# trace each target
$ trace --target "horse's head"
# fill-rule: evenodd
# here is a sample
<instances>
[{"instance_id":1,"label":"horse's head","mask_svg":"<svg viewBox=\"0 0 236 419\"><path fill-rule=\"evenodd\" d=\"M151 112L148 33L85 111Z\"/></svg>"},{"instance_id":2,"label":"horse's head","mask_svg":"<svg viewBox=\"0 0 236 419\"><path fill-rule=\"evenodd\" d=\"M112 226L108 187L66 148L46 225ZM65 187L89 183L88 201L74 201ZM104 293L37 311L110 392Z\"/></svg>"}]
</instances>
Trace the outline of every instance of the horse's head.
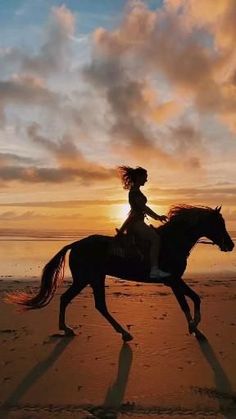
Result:
<instances>
[{"instance_id":1,"label":"horse's head","mask_svg":"<svg viewBox=\"0 0 236 419\"><path fill-rule=\"evenodd\" d=\"M173 226L180 226L183 232L184 230L190 238L193 233L193 238L198 236L199 238L204 236L211 240L215 244L219 246L220 250L225 252L232 251L234 247L234 244L229 234L226 229L225 222L220 212L221 207L216 207L215 209L205 206L194 206L182 204L183 205L172 206L168 214L169 221L166 225Z\"/></svg>"},{"instance_id":2,"label":"horse's head","mask_svg":"<svg viewBox=\"0 0 236 419\"><path fill-rule=\"evenodd\" d=\"M204 235L220 248L220 250L225 252L232 251L234 247L234 244L228 232L227 232L224 219L220 212L221 207L217 207L209 211L206 217L204 217L203 228Z\"/></svg>"}]
</instances>

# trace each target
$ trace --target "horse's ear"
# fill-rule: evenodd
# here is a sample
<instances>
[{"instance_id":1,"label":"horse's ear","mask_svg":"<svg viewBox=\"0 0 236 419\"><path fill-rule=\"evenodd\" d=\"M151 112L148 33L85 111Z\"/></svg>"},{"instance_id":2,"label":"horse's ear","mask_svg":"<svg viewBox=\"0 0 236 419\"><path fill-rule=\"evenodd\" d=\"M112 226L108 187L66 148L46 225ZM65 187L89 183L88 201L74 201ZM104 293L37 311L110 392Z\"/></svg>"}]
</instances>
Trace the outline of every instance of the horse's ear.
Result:
<instances>
[{"instance_id":1,"label":"horse's ear","mask_svg":"<svg viewBox=\"0 0 236 419\"><path fill-rule=\"evenodd\" d=\"M219 214L220 213L222 206L217 207L219 206L217 206L215 209L215 212L216 210Z\"/></svg>"}]
</instances>

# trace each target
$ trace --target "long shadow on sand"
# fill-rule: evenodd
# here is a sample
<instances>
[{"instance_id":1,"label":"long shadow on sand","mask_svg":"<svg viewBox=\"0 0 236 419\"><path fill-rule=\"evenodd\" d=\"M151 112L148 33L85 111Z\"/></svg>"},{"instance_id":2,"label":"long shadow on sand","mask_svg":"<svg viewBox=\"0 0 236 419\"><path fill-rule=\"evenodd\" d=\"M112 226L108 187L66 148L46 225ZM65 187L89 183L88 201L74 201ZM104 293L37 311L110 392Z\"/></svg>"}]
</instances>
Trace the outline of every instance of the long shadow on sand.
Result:
<instances>
[{"instance_id":1,"label":"long shadow on sand","mask_svg":"<svg viewBox=\"0 0 236 419\"><path fill-rule=\"evenodd\" d=\"M216 355L212 347L206 337L199 331L196 336L200 348L202 353L213 371L215 384L216 389L202 388L204 389L198 389L198 392L208 395L210 397L217 399L219 402L220 413L221 412L225 419L236 419L236 397L232 389L231 384Z\"/></svg>"},{"instance_id":2,"label":"long shadow on sand","mask_svg":"<svg viewBox=\"0 0 236 419\"><path fill-rule=\"evenodd\" d=\"M103 419L107 417L113 419L117 419L121 407L123 408L122 402L124 397L132 362L133 357L133 353L131 347L126 343L124 343L121 348L119 356L117 375L113 384L108 388L107 393L105 397L104 403L100 406L92 409L87 409L97 417Z\"/></svg>"},{"instance_id":3,"label":"long shadow on sand","mask_svg":"<svg viewBox=\"0 0 236 419\"><path fill-rule=\"evenodd\" d=\"M132 350L128 344L124 343L122 346L119 357L117 376L114 382L107 392L104 402L104 407L119 407L122 403L124 396L128 380L128 378L131 367L133 355Z\"/></svg>"},{"instance_id":4,"label":"long shadow on sand","mask_svg":"<svg viewBox=\"0 0 236 419\"><path fill-rule=\"evenodd\" d=\"M45 360L41 361L35 366L29 372L8 398L4 402L1 406L1 409L4 413L4 419L6 419L10 410L17 406L19 402L24 395L41 376L45 374L48 369L52 366L66 348L73 338L73 336L65 339L61 339L56 345L53 350L50 354ZM56 335L51 337L52 341L60 335Z\"/></svg>"}]
</instances>

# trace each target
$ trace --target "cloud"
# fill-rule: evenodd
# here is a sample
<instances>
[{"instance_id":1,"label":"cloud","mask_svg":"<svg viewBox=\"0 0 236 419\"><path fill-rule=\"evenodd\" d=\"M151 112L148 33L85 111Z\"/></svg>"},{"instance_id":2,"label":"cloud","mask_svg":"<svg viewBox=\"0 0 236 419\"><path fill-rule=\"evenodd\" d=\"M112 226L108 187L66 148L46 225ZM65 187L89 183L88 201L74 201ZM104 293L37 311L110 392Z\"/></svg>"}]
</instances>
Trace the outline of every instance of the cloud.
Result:
<instances>
[{"instance_id":1,"label":"cloud","mask_svg":"<svg viewBox=\"0 0 236 419\"><path fill-rule=\"evenodd\" d=\"M186 203L194 205L209 205L213 207L219 205L223 205L223 210L225 211L224 206L235 206L235 202L236 186L232 184L226 185L225 184L221 185L214 184L212 185L204 185L197 187L192 187L160 188L152 188L150 192L153 198L152 203L159 205L173 205L177 203ZM159 197L156 201L155 195Z\"/></svg>"},{"instance_id":2,"label":"cloud","mask_svg":"<svg viewBox=\"0 0 236 419\"><path fill-rule=\"evenodd\" d=\"M137 159L143 158L158 159L168 165L174 165L176 160L173 156L166 151L158 141L158 133L154 131L156 122L165 121L170 115L177 114L181 106L177 106L174 101L158 102L155 91L147 80L137 79L123 64L119 59L95 56L90 65L86 66L83 73L86 81L94 86L102 97L105 97L109 107L108 116L106 120L107 124L107 129L111 139L111 151Z\"/></svg>"},{"instance_id":3,"label":"cloud","mask_svg":"<svg viewBox=\"0 0 236 419\"><path fill-rule=\"evenodd\" d=\"M124 204L124 200L122 199L110 199L104 198L106 199L87 199L60 201L48 201L36 202L38 201L32 202L14 202L10 204L8 203L0 203L0 207L27 207L54 208L77 208L81 207L82 208L85 206L105 206L117 204Z\"/></svg>"},{"instance_id":4,"label":"cloud","mask_svg":"<svg viewBox=\"0 0 236 419\"><path fill-rule=\"evenodd\" d=\"M51 178L53 182L53 176L60 181L60 177L66 180L70 180L76 177L80 177L83 181L100 180L104 180L116 176L116 170L103 167L103 166L95 162L90 161L86 159L73 140L70 135L64 135L60 138L53 141L45 136L41 135L39 131L41 126L35 122L28 127L28 135L33 142L38 145L49 151L59 167L57 172L52 170L48 173L49 177L51 172Z\"/></svg>"},{"instance_id":5,"label":"cloud","mask_svg":"<svg viewBox=\"0 0 236 419\"><path fill-rule=\"evenodd\" d=\"M181 104L178 105L175 101L169 100L162 103L158 101L158 94L147 79L136 79L134 74L127 69L120 57L95 56L91 64L84 69L84 75L87 81L98 89L101 95L105 96L111 113L109 127L109 131L111 139L111 150L134 161L152 162L157 161L160 165L174 169L179 169L184 165L197 169L201 169L201 159L204 151L202 136L194 127L179 120L178 125L170 127L164 131L160 129L159 123L167 120L181 113Z\"/></svg>"},{"instance_id":6,"label":"cloud","mask_svg":"<svg viewBox=\"0 0 236 419\"><path fill-rule=\"evenodd\" d=\"M73 13L63 5L61 7L52 7L50 18L45 28L44 34L45 40L39 50L34 54L18 48L7 48L0 50L1 73L3 78L0 82L0 99L1 103L0 110L0 117L3 125L5 121L4 111L8 105L40 106L43 109L49 109L50 111L59 112L60 105L63 100L62 94L51 90L48 86L50 78L69 70L71 59L71 38L74 33L75 19Z\"/></svg>"},{"instance_id":7,"label":"cloud","mask_svg":"<svg viewBox=\"0 0 236 419\"><path fill-rule=\"evenodd\" d=\"M45 78L58 72L61 72L68 68L70 62L71 50L71 39L73 38L75 30L75 19L73 13L65 6L64 5L57 7L52 7L50 17L44 29L44 40L38 52L34 54L26 52L27 51L15 47L2 49L0 51L0 56L2 67L2 71L14 67L20 72L28 74L33 74L37 76Z\"/></svg>"},{"instance_id":8,"label":"cloud","mask_svg":"<svg viewBox=\"0 0 236 419\"><path fill-rule=\"evenodd\" d=\"M44 82L40 78L30 75L16 75L8 80L2 81L0 79L0 98L1 104L0 111L2 111L0 115L1 120L5 122L5 114L4 112L7 106L11 105L16 106L36 106L45 107L53 109L57 109L58 105L59 95L51 91L45 86Z\"/></svg>"},{"instance_id":9,"label":"cloud","mask_svg":"<svg viewBox=\"0 0 236 419\"><path fill-rule=\"evenodd\" d=\"M32 165L34 162L35 164L37 160L34 159L30 157L19 156L19 155L12 153L1 153L0 151L0 163L3 167L5 165L16 164L23 165L27 164Z\"/></svg>"},{"instance_id":10,"label":"cloud","mask_svg":"<svg viewBox=\"0 0 236 419\"><path fill-rule=\"evenodd\" d=\"M197 44L193 36L185 38L186 34L181 27L180 22L176 22L173 15L164 10L155 12L151 11L141 2L135 2L125 15L120 27L112 31L101 28L97 29L94 34L94 52L92 62L84 68L84 79L97 90L101 96L105 98L109 106L108 123L108 129L111 139L111 151L126 156L126 158L140 161L156 160L160 165L177 169L181 166L180 157L188 163L196 168L201 168L201 155L200 151L202 144L201 138L192 135L189 128L188 133L180 127L176 130L178 143L176 148L176 140L173 135L174 129L171 125L163 131L161 124L168 126L168 122L181 115L184 107L180 100L173 99L163 100L160 95L154 79L155 73L161 71L170 80L188 89L197 83L205 82L209 78L210 68L207 52ZM188 155L192 153L194 139L199 139L197 157ZM182 153L189 146L191 153ZM193 62L186 61L187 54ZM199 81L199 72L202 76ZM190 134L188 139L186 134Z\"/></svg>"},{"instance_id":11,"label":"cloud","mask_svg":"<svg viewBox=\"0 0 236 419\"><path fill-rule=\"evenodd\" d=\"M0 160L3 163L0 168L0 180L7 182L12 181L21 181L31 183L56 183L69 182L79 180L85 184L97 181L104 181L112 178L116 176L116 170L107 168L94 162L87 160L76 146L69 136L62 136L62 138L52 140L40 134L40 125L35 123L28 126L28 136L37 146L41 147L51 154L56 164L54 167L41 167L32 159L21 158L20 156L9 154L4 154L0 155Z\"/></svg>"},{"instance_id":12,"label":"cloud","mask_svg":"<svg viewBox=\"0 0 236 419\"><path fill-rule=\"evenodd\" d=\"M10 166L8 167L0 167L0 180L8 182L11 181L21 181L31 183L58 183L69 182L73 181L78 180L85 184L89 184L93 182L98 180L102 181L110 179L114 177L114 171L100 167L100 168L95 166L94 168L92 164L85 169L81 168L74 169L72 168L51 168L29 167Z\"/></svg>"},{"instance_id":13,"label":"cloud","mask_svg":"<svg viewBox=\"0 0 236 419\"><path fill-rule=\"evenodd\" d=\"M200 175L208 158L212 158L209 151L213 137L212 128L200 125L206 114L216 116L231 129L235 131L235 50L233 42L235 30L234 25L235 2L228 0L220 0L214 8L210 0L196 2L191 0L166 0L160 9L149 10L146 2L139 1L129 2L124 11L123 21L114 29L99 28L93 33L91 62L83 68L83 85L81 85L80 67L71 53L71 46L76 36L74 14L65 6L53 8L44 33L45 37L41 46L32 53L17 48L1 50L0 55L4 65L12 69L0 82L0 95L2 118L9 118L8 123L12 125L19 121L20 130L14 129L26 148L29 144L29 152L40 153L40 161L23 160L14 156L2 157L4 164L0 171L1 182L56 183L79 181L85 183L113 179L116 172L108 167L123 163L133 165L144 164L151 168L160 170L164 180L166 174L181 173L189 168L189 174ZM210 133L207 139L207 129Z\"/></svg>"},{"instance_id":14,"label":"cloud","mask_svg":"<svg viewBox=\"0 0 236 419\"><path fill-rule=\"evenodd\" d=\"M6 211L2 213L0 213L0 220L3 221L20 221L27 220L35 218L40 218L43 216L35 214L33 211L25 211L24 213L20 214L18 214L14 211Z\"/></svg>"},{"instance_id":15,"label":"cloud","mask_svg":"<svg viewBox=\"0 0 236 419\"><path fill-rule=\"evenodd\" d=\"M45 41L40 50L39 53L32 57L25 56L22 62L23 71L37 74L41 76L47 76L54 73L68 68L70 53L71 38L74 34L75 22L74 16L66 6L63 5L59 7L53 7L52 10L51 16L46 29Z\"/></svg>"},{"instance_id":16,"label":"cloud","mask_svg":"<svg viewBox=\"0 0 236 419\"><path fill-rule=\"evenodd\" d=\"M166 0L162 9L152 11L142 2L133 2L127 10L119 27L111 31L101 28L97 29L94 34L94 58L91 66L87 73L97 86L103 84L104 91L113 107L113 111L117 117L117 102L124 92L129 92L129 88L134 82L136 95L133 102L131 96L120 122L120 108L118 108L118 125L130 115L130 125L134 127L133 110L140 105L140 112L136 111L136 119L140 117L144 105L143 95L144 81L159 74L166 78L175 90L192 100L198 112L207 112L218 115L231 129L235 129L233 118L236 101L236 89L232 82L236 62L235 45L235 27L236 3L232 0L219 0L216 5L211 0L195 2L194 0ZM114 85L116 96L113 100ZM155 114L158 115L158 106Z\"/></svg>"},{"instance_id":17,"label":"cloud","mask_svg":"<svg viewBox=\"0 0 236 419\"><path fill-rule=\"evenodd\" d=\"M174 148L174 153L179 156L181 156L181 160L180 164L186 167L197 169L201 168L203 158L204 148L202 133L191 125L184 123L180 124L178 126L170 128L169 137L172 144Z\"/></svg>"},{"instance_id":18,"label":"cloud","mask_svg":"<svg viewBox=\"0 0 236 419\"><path fill-rule=\"evenodd\" d=\"M132 55L132 59L141 66L144 75L159 70L161 70L170 81L178 83L187 88L197 84L201 84L207 80L211 71L211 63L209 59L209 51L200 44L192 32L186 29L184 23L182 16L164 9L158 9L154 12L149 10L144 3L140 2L135 4L128 11L123 20L119 28L110 32L104 29L99 29L95 32L94 39L97 48L100 53L107 57L118 57L126 61L128 55Z\"/></svg>"},{"instance_id":19,"label":"cloud","mask_svg":"<svg viewBox=\"0 0 236 419\"><path fill-rule=\"evenodd\" d=\"M40 146L49 151L56 160L61 166L65 166L74 167L74 168L88 165L88 163L84 157L79 149L77 148L72 139L69 135L63 135L59 140L54 138L54 141L39 133L40 127L39 123L33 123L28 127L27 132L29 137L35 144Z\"/></svg>"},{"instance_id":20,"label":"cloud","mask_svg":"<svg viewBox=\"0 0 236 419\"><path fill-rule=\"evenodd\" d=\"M227 48L232 49L236 35L235 22L235 17L236 9L234 0L218 0L217 2L213 2L210 0L199 0L197 3L193 0L182 0L178 1L174 0L165 0L165 4L166 8L178 13L180 12L190 27L203 28L207 28L208 31L214 35L214 41L216 46L225 52Z\"/></svg>"}]
</instances>

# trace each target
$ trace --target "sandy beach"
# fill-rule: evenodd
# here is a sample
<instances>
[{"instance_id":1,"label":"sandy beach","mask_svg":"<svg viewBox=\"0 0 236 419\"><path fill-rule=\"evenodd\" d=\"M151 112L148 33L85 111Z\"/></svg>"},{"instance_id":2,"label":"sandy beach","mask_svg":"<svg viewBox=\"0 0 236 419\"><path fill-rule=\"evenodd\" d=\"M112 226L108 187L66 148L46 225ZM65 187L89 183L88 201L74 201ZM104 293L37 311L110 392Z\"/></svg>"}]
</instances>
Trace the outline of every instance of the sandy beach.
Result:
<instances>
[{"instance_id":1,"label":"sandy beach","mask_svg":"<svg viewBox=\"0 0 236 419\"><path fill-rule=\"evenodd\" d=\"M236 419L236 85L236 0L0 0L0 347L0 419ZM131 279L127 282L107 275L104 295L104 273ZM16 301L32 309L26 312ZM131 280L157 281L151 284ZM27 299L26 291L36 293Z\"/></svg>"},{"instance_id":2,"label":"sandy beach","mask_svg":"<svg viewBox=\"0 0 236 419\"><path fill-rule=\"evenodd\" d=\"M64 338L58 335L58 307L60 294L68 287L66 280L47 308L19 314L16 307L3 302L2 297L6 291L25 288L38 287L38 282L34 281L12 280L2 279L0 283L1 295L1 317L0 322L1 344L1 418L37 418L130 418L236 418L236 367L235 360L236 338L236 278L221 274L216 278L208 275L194 276L186 281L202 296L202 321L200 329L207 339L200 341L188 334L185 319L169 289L162 285L137 284L108 278L106 290L108 303L111 313L124 325L129 329L134 337L133 341L123 345L121 338L95 309L90 286L68 306L67 323L74 328L77 335L73 338Z\"/></svg>"}]
</instances>

